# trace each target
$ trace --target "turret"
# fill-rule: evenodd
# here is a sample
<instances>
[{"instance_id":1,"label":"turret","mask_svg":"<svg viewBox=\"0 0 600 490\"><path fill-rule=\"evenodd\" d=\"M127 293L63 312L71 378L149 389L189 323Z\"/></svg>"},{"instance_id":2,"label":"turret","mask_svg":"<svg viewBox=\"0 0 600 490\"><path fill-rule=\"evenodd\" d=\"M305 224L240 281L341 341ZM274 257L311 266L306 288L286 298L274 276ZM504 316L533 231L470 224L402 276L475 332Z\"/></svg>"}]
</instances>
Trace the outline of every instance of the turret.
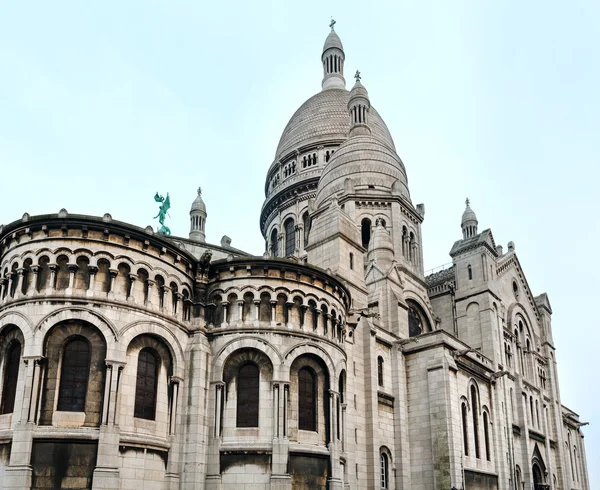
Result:
<instances>
[{"instance_id":1,"label":"turret","mask_svg":"<svg viewBox=\"0 0 600 490\"><path fill-rule=\"evenodd\" d=\"M343 74L343 69L345 58L342 42L334 29L335 22L333 18L330 25L331 31L326 39L323 49L322 59L324 74L322 85L323 90L332 89L345 89L345 80Z\"/></svg>"},{"instance_id":2,"label":"turret","mask_svg":"<svg viewBox=\"0 0 600 490\"><path fill-rule=\"evenodd\" d=\"M360 73L357 69L355 76L356 82L350 93L350 98L348 104L348 109L351 121L351 126L349 135L350 137L358 135L370 135L371 131L368 124L369 111L371 106L367 90L361 83Z\"/></svg>"},{"instance_id":3,"label":"turret","mask_svg":"<svg viewBox=\"0 0 600 490\"><path fill-rule=\"evenodd\" d=\"M478 223L477 218L474 212L471 208L469 199L467 198L465 202L466 208L462 216L461 226L463 233L463 239L471 238L477 235L477 227Z\"/></svg>"},{"instance_id":4,"label":"turret","mask_svg":"<svg viewBox=\"0 0 600 490\"><path fill-rule=\"evenodd\" d=\"M193 201L190 212L190 231L189 236L190 240L194 240L200 242L205 242L205 226L207 214L206 210L206 206L201 196L201 188L198 188L198 193L196 199Z\"/></svg>"}]
</instances>

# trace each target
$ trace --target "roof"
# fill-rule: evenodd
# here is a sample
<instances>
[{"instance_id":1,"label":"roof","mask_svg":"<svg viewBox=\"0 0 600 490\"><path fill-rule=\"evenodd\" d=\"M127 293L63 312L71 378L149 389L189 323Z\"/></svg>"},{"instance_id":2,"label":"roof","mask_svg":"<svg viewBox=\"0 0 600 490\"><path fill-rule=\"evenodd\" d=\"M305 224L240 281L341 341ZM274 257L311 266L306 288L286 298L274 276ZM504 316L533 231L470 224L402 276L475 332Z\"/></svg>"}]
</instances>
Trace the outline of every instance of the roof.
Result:
<instances>
[{"instance_id":1,"label":"roof","mask_svg":"<svg viewBox=\"0 0 600 490\"><path fill-rule=\"evenodd\" d=\"M347 138L350 128L350 118L347 107L350 96L350 92L344 89L329 89L318 93L303 103L290 119L283 132L276 151L275 160L278 161L292 151L307 145L315 145L325 143L331 140L341 142ZM391 135L384 121L372 106L369 112L369 123L373 136L395 151L395 146Z\"/></svg>"},{"instance_id":2,"label":"roof","mask_svg":"<svg viewBox=\"0 0 600 490\"><path fill-rule=\"evenodd\" d=\"M456 241L453 246L450 252L450 256L453 257L458 254L476 248L480 246L484 246L489 249L492 254L496 257L499 255L496 249L496 245L490 229L487 229L473 237Z\"/></svg>"}]
</instances>

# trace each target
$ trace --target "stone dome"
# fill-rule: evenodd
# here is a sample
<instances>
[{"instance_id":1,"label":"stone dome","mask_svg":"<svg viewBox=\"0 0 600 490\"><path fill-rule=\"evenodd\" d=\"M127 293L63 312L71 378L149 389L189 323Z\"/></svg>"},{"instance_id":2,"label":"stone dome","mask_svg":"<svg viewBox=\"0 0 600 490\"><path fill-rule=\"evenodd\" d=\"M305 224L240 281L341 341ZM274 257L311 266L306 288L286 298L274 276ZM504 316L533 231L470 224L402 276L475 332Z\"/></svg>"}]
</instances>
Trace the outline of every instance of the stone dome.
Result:
<instances>
[{"instance_id":1,"label":"stone dome","mask_svg":"<svg viewBox=\"0 0 600 490\"><path fill-rule=\"evenodd\" d=\"M467 225L470 224L478 224L477 218L475 213L470 206L470 204L467 199L466 208L462 216L461 222L461 226Z\"/></svg>"},{"instance_id":2,"label":"stone dome","mask_svg":"<svg viewBox=\"0 0 600 490\"><path fill-rule=\"evenodd\" d=\"M333 48L337 48L343 51L343 46L340 38L334 30L333 31L333 28L327 37L324 44L323 51L324 52L328 49Z\"/></svg>"},{"instance_id":3,"label":"stone dome","mask_svg":"<svg viewBox=\"0 0 600 490\"><path fill-rule=\"evenodd\" d=\"M306 101L294 114L289 121L283 132L278 145L275 158L276 162L290 152L305 145L323 143L330 141L342 142L347 139L350 128L350 120L347 107L350 96L350 92L344 89L328 89L318 93ZM371 106L369 124L373 137L395 152L395 147L392 137L384 121L375 109Z\"/></svg>"},{"instance_id":4,"label":"stone dome","mask_svg":"<svg viewBox=\"0 0 600 490\"><path fill-rule=\"evenodd\" d=\"M410 197L404 165L400 158L393 149L387 146L378 138L372 135L357 135L350 138L339 147L323 171L318 186L315 202L317 208L336 195L344 190L345 182L349 177L352 181L352 186L357 193L379 196L392 193L400 195L410 202ZM371 108L370 117L370 121L373 121Z\"/></svg>"},{"instance_id":5,"label":"stone dome","mask_svg":"<svg viewBox=\"0 0 600 490\"><path fill-rule=\"evenodd\" d=\"M197 196L193 202L191 208L190 213L197 211L202 212L206 215L206 206L201 196L201 190L199 187Z\"/></svg>"}]
</instances>

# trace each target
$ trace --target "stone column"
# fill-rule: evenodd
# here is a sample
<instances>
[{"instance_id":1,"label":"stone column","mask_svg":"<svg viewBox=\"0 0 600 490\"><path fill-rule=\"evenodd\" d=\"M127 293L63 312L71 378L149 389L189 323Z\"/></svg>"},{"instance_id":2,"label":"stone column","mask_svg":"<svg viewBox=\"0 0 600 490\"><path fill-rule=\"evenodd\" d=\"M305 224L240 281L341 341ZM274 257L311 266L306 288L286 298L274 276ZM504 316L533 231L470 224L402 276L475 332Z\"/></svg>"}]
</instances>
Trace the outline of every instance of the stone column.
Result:
<instances>
[{"instance_id":1,"label":"stone column","mask_svg":"<svg viewBox=\"0 0 600 490\"><path fill-rule=\"evenodd\" d=\"M9 297L12 297L11 292L12 288L12 284L14 280L14 275L16 275L12 272L9 272L7 276L8 280L6 291L6 299L8 300Z\"/></svg>"},{"instance_id":2,"label":"stone column","mask_svg":"<svg viewBox=\"0 0 600 490\"><path fill-rule=\"evenodd\" d=\"M47 285L45 290L46 294L50 295L54 292L56 277L56 273L58 266L55 264L48 264L48 268L50 271L50 277Z\"/></svg>"},{"instance_id":3,"label":"stone column","mask_svg":"<svg viewBox=\"0 0 600 490\"><path fill-rule=\"evenodd\" d=\"M6 286L7 282L6 278L2 277L1 279L0 277L0 300L1 302L4 298L4 297L6 290Z\"/></svg>"},{"instance_id":4,"label":"stone column","mask_svg":"<svg viewBox=\"0 0 600 490\"><path fill-rule=\"evenodd\" d=\"M228 324L229 322L229 308L228 308L230 303L228 301L224 301L220 304L223 308L223 321L221 325L218 325L218 327L222 327Z\"/></svg>"},{"instance_id":5,"label":"stone column","mask_svg":"<svg viewBox=\"0 0 600 490\"><path fill-rule=\"evenodd\" d=\"M170 380L172 396L169 411L169 435L175 435L176 431L176 422L178 402L179 392L179 387L183 380L180 377L172 376Z\"/></svg>"},{"instance_id":6,"label":"stone column","mask_svg":"<svg viewBox=\"0 0 600 490\"><path fill-rule=\"evenodd\" d=\"M23 284L25 270L24 268L20 268L16 270L17 274L17 286L15 292L14 298L18 298L22 296L22 292Z\"/></svg>"},{"instance_id":7,"label":"stone column","mask_svg":"<svg viewBox=\"0 0 600 490\"><path fill-rule=\"evenodd\" d=\"M255 318L254 322L255 326L258 326L259 325L260 317L260 300L254 300L255 312Z\"/></svg>"},{"instance_id":8,"label":"stone column","mask_svg":"<svg viewBox=\"0 0 600 490\"><path fill-rule=\"evenodd\" d=\"M339 449L336 439L337 435L337 401L340 394L334 390L329 390L329 404L330 420L329 424L330 434L330 440L329 444L330 458L331 474L328 480L329 485L328 488L332 489L341 490L343 487L343 477L341 473Z\"/></svg>"},{"instance_id":9,"label":"stone column","mask_svg":"<svg viewBox=\"0 0 600 490\"><path fill-rule=\"evenodd\" d=\"M148 279L147 281L148 287L148 291L147 296L144 303L145 306L152 305L152 291L155 284L155 280Z\"/></svg>"},{"instance_id":10,"label":"stone column","mask_svg":"<svg viewBox=\"0 0 600 490\"><path fill-rule=\"evenodd\" d=\"M239 324L242 324L243 322L243 314L244 302L243 300L239 300L237 301L238 309L238 320Z\"/></svg>"},{"instance_id":11,"label":"stone column","mask_svg":"<svg viewBox=\"0 0 600 490\"><path fill-rule=\"evenodd\" d=\"M88 268L90 276L90 280L88 289L86 292L86 297L90 297L94 296L95 280L96 274L98 271L98 267L96 266L90 265Z\"/></svg>"},{"instance_id":12,"label":"stone column","mask_svg":"<svg viewBox=\"0 0 600 490\"><path fill-rule=\"evenodd\" d=\"M164 314L171 315L172 313L172 305L171 288L167 286L163 285L161 287L163 298L163 304L162 309Z\"/></svg>"},{"instance_id":13,"label":"stone column","mask_svg":"<svg viewBox=\"0 0 600 490\"><path fill-rule=\"evenodd\" d=\"M112 289L114 284L114 280L118 273L118 270L113 269L109 269L108 288L108 290L107 294L109 298L114 298L114 293Z\"/></svg>"},{"instance_id":14,"label":"stone column","mask_svg":"<svg viewBox=\"0 0 600 490\"><path fill-rule=\"evenodd\" d=\"M106 360L105 389L104 394L102 418L99 434L97 460L93 475L93 489L120 490L119 451L120 429L118 423L118 410L120 389L120 376L125 363L112 360Z\"/></svg>"},{"instance_id":15,"label":"stone column","mask_svg":"<svg viewBox=\"0 0 600 490\"><path fill-rule=\"evenodd\" d=\"M137 286L136 288L136 281L139 277L135 274L131 273L129 275L130 285L129 292L127 297L127 301L129 302L136 303L136 298L135 300Z\"/></svg>"},{"instance_id":16,"label":"stone column","mask_svg":"<svg viewBox=\"0 0 600 490\"><path fill-rule=\"evenodd\" d=\"M289 396L289 383L280 381L274 381L272 390L273 396L273 445L272 454L271 489L284 490L291 490L291 476L287 473L287 469L289 450L289 442L287 436L287 408Z\"/></svg>"},{"instance_id":17,"label":"stone column","mask_svg":"<svg viewBox=\"0 0 600 490\"><path fill-rule=\"evenodd\" d=\"M175 295L174 315L178 321L182 321L183 319L183 296L180 292L176 292Z\"/></svg>"},{"instance_id":18,"label":"stone column","mask_svg":"<svg viewBox=\"0 0 600 490\"><path fill-rule=\"evenodd\" d=\"M291 313L294 306L294 305L293 301L287 301L284 306L284 312L285 324L287 328L291 328L292 327L291 322L291 317L290 313Z\"/></svg>"},{"instance_id":19,"label":"stone column","mask_svg":"<svg viewBox=\"0 0 600 490\"><path fill-rule=\"evenodd\" d=\"M76 270L77 272L78 266L75 264L68 264L69 276L69 282L68 287L65 292L66 295L72 295L73 291L75 276Z\"/></svg>"},{"instance_id":20,"label":"stone column","mask_svg":"<svg viewBox=\"0 0 600 490\"><path fill-rule=\"evenodd\" d=\"M320 316L322 312L317 308L316 307L312 314L316 317L316 321L314 322L317 327L316 330L318 333L319 320L319 316Z\"/></svg>"},{"instance_id":21,"label":"stone column","mask_svg":"<svg viewBox=\"0 0 600 490\"><path fill-rule=\"evenodd\" d=\"M179 433L176 429L177 425L180 386L183 381L183 379L173 375L170 380L171 390L171 397L169 413L169 437L171 441L171 446L169 450L165 479L166 484L165 489L179 489L181 461L180 460L180 441L181 437Z\"/></svg>"},{"instance_id":22,"label":"stone column","mask_svg":"<svg viewBox=\"0 0 600 490\"><path fill-rule=\"evenodd\" d=\"M306 313L309 307L306 305L301 305L300 310L300 329L304 330L305 325Z\"/></svg>"},{"instance_id":23,"label":"stone column","mask_svg":"<svg viewBox=\"0 0 600 490\"><path fill-rule=\"evenodd\" d=\"M276 300L272 300L270 301L271 307L271 318L272 326L275 326L276 322L276 312L277 302Z\"/></svg>"},{"instance_id":24,"label":"stone column","mask_svg":"<svg viewBox=\"0 0 600 490\"><path fill-rule=\"evenodd\" d=\"M27 296L33 296L37 290L37 283L39 270L39 266L35 265L32 265L30 269L33 276L31 283L31 288L30 286L27 290Z\"/></svg>"}]
</instances>

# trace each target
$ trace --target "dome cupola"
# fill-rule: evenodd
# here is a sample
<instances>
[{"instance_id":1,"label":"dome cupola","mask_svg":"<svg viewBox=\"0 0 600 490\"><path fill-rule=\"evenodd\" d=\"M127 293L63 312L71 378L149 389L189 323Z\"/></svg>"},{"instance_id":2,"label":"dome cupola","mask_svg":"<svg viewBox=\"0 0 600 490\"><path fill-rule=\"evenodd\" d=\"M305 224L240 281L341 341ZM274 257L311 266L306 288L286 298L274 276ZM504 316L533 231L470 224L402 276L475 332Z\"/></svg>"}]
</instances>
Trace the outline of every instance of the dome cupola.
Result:
<instances>
[{"instance_id":1,"label":"dome cupola","mask_svg":"<svg viewBox=\"0 0 600 490\"><path fill-rule=\"evenodd\" d=\"M343 76L343 67L345 59L342 42L334 29L335 22L333 18L330 24L331 30L325 42L321 59L322 59L324 74L322 85L323 90L335 88L338 89L345 89L345 80Z\"/></svg>"},{"instance_id":2,"label":"dome cupola","mask_svg":"<svg viewBox=\"0 0 600 490\"><path fill-rule=\"evenodd\" d=\"M206 210L206 206L201 196L202 191L199 186L196 199L193 201L190 212L190 228L189 239L205 243L205 226L207 214Z\"/></svg>"},{"instance_id":3,"label":"dome cupola","mask_svg":"<svg viewBox=\"0 0 600 490\"><path fill-rule=\"evenodd\" d=\"M349 137L352 137L358 135L370 135L371 131L368 122L368 116L371 106L367 90L361 83L360 73L357 69L355 76L356 82L350 93L350 97L348 103L348 109L351 121Z\"/></svg>"},{"instance_id":4,"label":"dome cupola","mask_svg":"<svg viewBox=\"0 0 600 490\"><path fill-rule=\"evenodd\" d=\"M463 239L471 238L477 235L477 227L478 223L477 218L475 212L471 209L470 204L470 200L467 198L465 202L466 208L462 216L461 222L461 226L463 233Z\"/></svg>"}]
</instances>

